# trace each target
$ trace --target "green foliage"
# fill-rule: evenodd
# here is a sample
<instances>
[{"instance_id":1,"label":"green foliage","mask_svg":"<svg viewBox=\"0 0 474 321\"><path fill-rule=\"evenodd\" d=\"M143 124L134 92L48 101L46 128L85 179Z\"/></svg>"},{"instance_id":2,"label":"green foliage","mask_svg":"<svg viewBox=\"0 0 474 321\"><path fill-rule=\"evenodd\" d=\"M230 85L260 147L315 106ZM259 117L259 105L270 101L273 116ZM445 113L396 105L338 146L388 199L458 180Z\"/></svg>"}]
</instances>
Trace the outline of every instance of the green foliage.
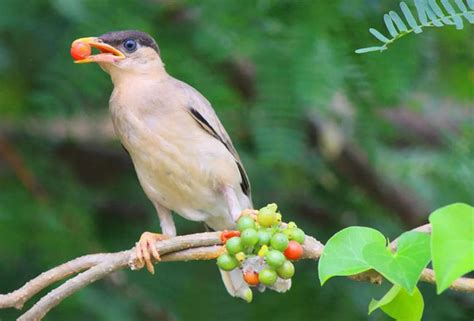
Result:
<instances>
[{"instance_id":1,"label":"green foliage","mask_svg":"<svg viewBox=\"0 0 474 321\"><path fill-rule=\"evenodd\" d=\"M338 232L328 240L322 255L319 261L318 270L321 285L334 276L345 276L360 273L370 269L370 266L364 258L363 251L366 246L370 244L377 243L385 244L385 237L379 231L366 227L349 227Z\"/></svg>"},{"instance_id":2,"label":"green foliage","mask_svg":"<svg viewBox=\"0 0 474 321\"><path fill-rule=\"evenodd\" d=\"M433 265L436 277L438 294L447 289L452 282L461 276L469 272L474 271L474 207L465 204L459 203L454 204L438 209L430 215L430 222L432 225L432 249Z\"/></svg>"},{"instance_id":3,"label":"green foliage","mask_svg":"<svg viewBox=\"0 0 474 321\"><path fill-rule=\"evenodd\" d=\"M419 289L415 287L413 293L409 293L403 288L397 285L395 285L379 300L372 299L369 305L369 315L377 309L380 309L388 315L396 320L403 321L417 321L421 320L423 314L424 304L423 298Z\"/></svg>"},{"instance_id":4,"label":"green foliage","mask_svg":"<svg viewBox=\"0 0 474 321\"><path fill-rule=\"evenodd\" d=\"M358 49L355 52L360 54L375 51L385 51L390 44L404 36L411 33L421 33L424 27L442 27L446 25L455 25L457 29L464 29L463 18L465 18L470 24L474 24L474 4L471 0L467 0L467 5L461 0L455 0L455 6L448 0L441 0L441 7L436 0L415 0L416 13L419 19L419 23L415 18L415 16L405 2L400 2L400 7L406 22L406 24L397 12L391 11L384 15L384 22L390 37L386 36L373 27L368 30L375 38L384 44L381 46L375 46Z\"/></svg>"},{"instance_id":5,"label":"green foliage","mask_svg":"<svg viewBox=\"0 0 474 321\"><path fill-rule=\"evenodd\" d=\"M403 233L396 241L396 251L392 250L391 245L387 245L385 237L378 231L370 228L358 227L349 227L337 233L328 240L319 262L319 278L322 285L331 277L351 275L374 269L395 285L380 301L372 300L369 306L369 314L378 308L398 320L421 320L424 302L421 294L416 286L423 270L432 259L439 294L452 284L459 277L474 270L474 208L468 205L459 203L447 206L437 210L430 215L430 221L432 225L432 236L421 232L411 231Z\"/></svg>"},{"instance_id":6,"label":"green foliage","mask_svg":"<svg viewBox=\"0 0 474 321\"><path fill-rule=\"evenodd\" d=\"M415 232L406 232L400 236L397 242L397 249L393 254L391 250L385 243L376 242L366 245L363 250L363 255L366 262L374 269L380 273L394 284L399 285L411 294L415 288L418 281L423 270L427 265L431 259L430 252L430 236L423 233Z\"/></svg>"},{"instance_id":7,"label":"green foliage","mask_svg":"<svg viewBox=\"0 0 474 321\"><path fill-rule=\"evenodd\" d=\"M430 236L423 233L415 232L407 232L401 235L397 242L397 249L393 253L383 234L374 229L362 227L349 227L335 234L327 243L319 262L319 277L322 285L331 277L352 275L373 269L380 273L394 284L401 286L410 293L414 290L422 271L431 260L430 249Z\"/></svg>"}]
</instances>

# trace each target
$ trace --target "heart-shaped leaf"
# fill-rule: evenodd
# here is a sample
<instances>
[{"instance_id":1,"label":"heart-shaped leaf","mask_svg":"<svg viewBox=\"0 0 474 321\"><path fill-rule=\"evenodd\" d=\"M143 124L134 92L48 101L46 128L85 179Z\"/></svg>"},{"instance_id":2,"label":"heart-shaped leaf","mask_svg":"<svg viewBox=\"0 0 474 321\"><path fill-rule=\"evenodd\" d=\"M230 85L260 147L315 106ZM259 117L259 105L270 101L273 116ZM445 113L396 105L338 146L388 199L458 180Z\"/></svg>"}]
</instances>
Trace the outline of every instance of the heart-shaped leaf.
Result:
<instances>
[{"instance_id":1,"label":"heart-shaped leaf","mask_svg":"<svg viewBox=\"0 0 474 321\"><path fill-rule=\"evenodd\" d=\"M413 294L410 295L407 291L398 285L394 285L385 295L382 299L378 300L372 299L369 305L369 315L375 310L379 308L389 316L400 321L419 321L422 317L424 306L423 298L419 290L415 287Z\"/></svg>"},{"instance_id":2,"label":"heart-shaped leaf","mask_svg":"<svg viewBox=\"0 0 474 321\"><path fill-rule=\"evenodd\" d=\"M379 242L375 242L366 246L363 251L363 257L372 267L393 283L399 285L405 289L410 293L412 293L416 285L423 270L430 261L430 238L428 234L413 231L409 231L401 235L397 242L397 251L393 254L388 246Z\"/></svg>"},{"instance_id":3,"label":"heart-shaped leaf","mask_svg":"<svg viewBox=\"0 0 474 321\"><path fill-rule=\"evenodd\" d=\"M362 251L367 244L378 243L384 246L385 242L385 238L381 233L376 230L371 228L354 226L343 229L331 237L326 244L322 255L320 259L318 268L320 281L322 286L329 278L336 276L344 276L356 274L370 269L370 265L365 260L363 256Z\"/></svg>"},{"instance_id":4,"label":"heart-shaped leaf","mask_svg":"<svg viewBox=\"0 0 474 321\"><path fill-rule=\"evenodd\" d=\"M431 243L432 247L433 266L436 276L437 290L438 294L442 292L451 285L453 281L465 274L474 270L474 207L461 203L457 203L439 209L432 213L429 218L432 228L432 239Z\"/></svg>"}]
</instances>

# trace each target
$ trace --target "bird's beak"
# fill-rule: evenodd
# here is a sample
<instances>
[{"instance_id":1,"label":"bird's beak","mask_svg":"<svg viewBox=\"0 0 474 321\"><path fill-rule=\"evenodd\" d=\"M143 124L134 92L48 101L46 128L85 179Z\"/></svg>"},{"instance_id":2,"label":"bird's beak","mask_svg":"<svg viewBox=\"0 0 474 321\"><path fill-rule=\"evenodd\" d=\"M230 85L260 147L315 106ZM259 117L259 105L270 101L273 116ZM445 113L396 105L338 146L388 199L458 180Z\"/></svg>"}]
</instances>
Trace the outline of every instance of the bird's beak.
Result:
<instances>
[{"instance_id":1,"label":"bird's beak","mask_svg":"<svg viewBox=\"0 0 474 321\"><path fill-rule=\"evenodd\" d=\"M76 63L87 63L96 62L94 63L103 62L115 62L122 59L127 58L122 52L115 48L105 43L97 37L86 37L84 38L80 38L75 40L72 44L72 46L80 42L83 43L88 44L90 47L98 49L100 52L99 54L90 55L82 59L73 61Z\"/></svg>"}]
</instances>

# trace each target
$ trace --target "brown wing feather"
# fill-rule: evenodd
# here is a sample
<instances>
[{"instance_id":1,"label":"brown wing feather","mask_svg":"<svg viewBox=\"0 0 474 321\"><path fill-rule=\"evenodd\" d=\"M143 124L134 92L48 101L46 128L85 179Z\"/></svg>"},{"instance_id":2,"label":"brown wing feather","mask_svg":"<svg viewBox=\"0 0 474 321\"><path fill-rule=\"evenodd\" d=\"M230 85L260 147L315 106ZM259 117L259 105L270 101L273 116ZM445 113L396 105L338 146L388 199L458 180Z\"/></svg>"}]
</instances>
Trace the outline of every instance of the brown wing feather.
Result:
<instances>
[{"instance_id":1,"label":"brown wing feather","mask_svg":"<svg viewBox=\"0 0 474 321\"><path fill-rule=\"evenodd\" d=\"M249 180L239 156L228 135L209 102L198 91L186 84L182 83L186 89L190 92L190 100L187 107L191 115L205 131L218 140L226 147L233 156L236 162L241 176L241 187L244 194L251 198L251 189Z\"/></svg>"}]
</instances>

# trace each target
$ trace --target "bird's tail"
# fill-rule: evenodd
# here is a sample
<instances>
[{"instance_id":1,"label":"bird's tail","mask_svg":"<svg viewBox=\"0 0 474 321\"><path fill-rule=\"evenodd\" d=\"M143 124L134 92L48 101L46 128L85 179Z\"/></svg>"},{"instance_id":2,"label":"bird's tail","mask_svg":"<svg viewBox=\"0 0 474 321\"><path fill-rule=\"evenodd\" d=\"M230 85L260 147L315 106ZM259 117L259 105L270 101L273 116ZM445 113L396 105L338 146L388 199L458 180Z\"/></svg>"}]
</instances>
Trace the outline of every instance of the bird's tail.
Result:
<instances>
[{"instance_id":1,"label":"bird's tail","mask_svg":"<svg viewBox=\"0 0 474 321\"><path fill-rule=\"evenodd\" d=\"M248 285L243 278L242 270L238 269L235 269L231 271L224 271L220 269L219 270L221 273L222 279L225 286L229 294L234 297L238 297L243 299L248 302L252 302L253 294L251 290Z\"/></svg>"}]
</instances>

